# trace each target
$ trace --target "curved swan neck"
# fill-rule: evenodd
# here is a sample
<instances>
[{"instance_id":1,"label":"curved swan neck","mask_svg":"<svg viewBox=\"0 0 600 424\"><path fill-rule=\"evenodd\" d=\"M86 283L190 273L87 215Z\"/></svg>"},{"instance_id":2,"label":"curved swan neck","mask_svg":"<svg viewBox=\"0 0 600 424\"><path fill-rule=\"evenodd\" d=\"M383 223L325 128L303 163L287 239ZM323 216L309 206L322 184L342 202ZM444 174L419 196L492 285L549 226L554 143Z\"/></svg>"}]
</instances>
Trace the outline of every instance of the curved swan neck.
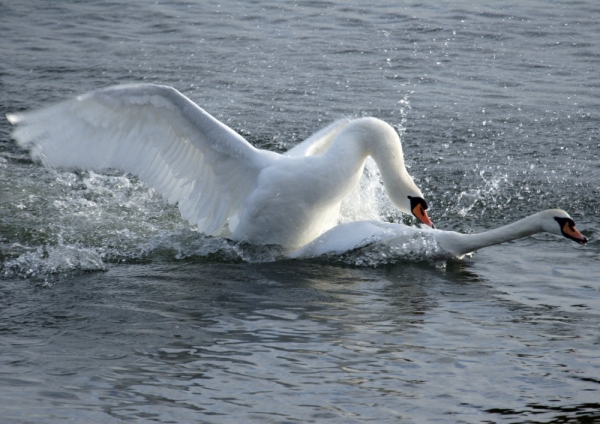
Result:
<instances>
[{"instance_id":1,"label":"curved swan neck","mask_svg":"<svg viewBox=\"0 0 600 424\"><path fill-rule=\"evenodd\" d=\"M344 128L336 138L329 149L328 154L336 155L339 160L344 160L355 169L361 169L367 156L372 156L380 171L388 195L397 208L406 213L411 213L408 196L423 197L420 191L407 171L404 162L402 146L397 132L388 124L376 118L363 118L353 121Z\"/></svg>"},{"instance_id":2,"label":"curved swan neck","mask_svg":"<svg viewBox=\"0 0 600 424\"><path fill-rule=\"evenodd\" d=\"M439 232L436 237L438 242L442 248L458 256L486 247L521 238L545 231L540 218L544 212L540 212L510 224L486 232L475 234L462 234L454 232Z\"/></svg>"}]
</instances>

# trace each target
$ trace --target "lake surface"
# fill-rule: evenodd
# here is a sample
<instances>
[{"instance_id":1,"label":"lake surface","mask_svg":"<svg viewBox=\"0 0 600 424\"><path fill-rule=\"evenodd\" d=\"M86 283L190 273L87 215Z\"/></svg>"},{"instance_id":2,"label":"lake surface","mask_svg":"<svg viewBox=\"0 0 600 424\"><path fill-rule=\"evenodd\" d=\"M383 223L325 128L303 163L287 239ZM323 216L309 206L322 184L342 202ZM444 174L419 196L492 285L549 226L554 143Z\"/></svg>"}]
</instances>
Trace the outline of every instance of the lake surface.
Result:
<instances>
[{"instance_id":1,"label":"lake surface","mask_svg":"<svg viewBox=\"0 0 600 424\"><path fill-rule=\"evenodd\" d=\"M439 228L464 232L484 232L549 207L566 209L590 241L585 248L553 235L539 235L483 250L464 260L439 260L425 247L387 255L377 251L302 261L281 260L273 250L198 234L158 194L134 177L118 171L48 170L33 162L10 138L11 124L0 118L0 422L10 423L225 422L378 422L592 422L600 419L600 254L598 212L600 205L600 5L593 1L396 2L225 2L44 2L0 2L0 113L31 109L112 84L147 82L172 85L259 147L283 152L331 122L342 117L376 116L392 124L401 135L409 169L430 204L430 216ZM392 208L372 177L363 184L367 210L347 206L343 220L377 214L382 220L416 224Z\"/></svg>"}]
</instances>

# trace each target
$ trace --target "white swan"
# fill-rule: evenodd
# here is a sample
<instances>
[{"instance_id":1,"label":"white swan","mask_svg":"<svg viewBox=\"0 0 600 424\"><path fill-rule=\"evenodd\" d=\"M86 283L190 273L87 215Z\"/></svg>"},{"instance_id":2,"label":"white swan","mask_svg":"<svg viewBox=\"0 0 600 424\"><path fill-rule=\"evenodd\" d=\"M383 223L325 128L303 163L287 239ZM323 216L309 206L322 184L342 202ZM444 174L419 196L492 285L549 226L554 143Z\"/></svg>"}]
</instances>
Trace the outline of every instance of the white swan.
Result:
<instances>
[{"instance_id":1,"label":"white swan","mask_svg":"<svg viewBox=\"0 0 600 424\"><path fill-rule=\"evenodd\" d=\"M586 244L588 239L575 228L575 223L565 211L557 209L551 209L534 214L518 221L496 229L477 234L462 234L451 231L446 231L430 228L419 228L398 224L375 221L365 221L344 223L330 230L306 245L288 254L289 258L300 258L315 257L327 254L340 254L372 245L376 243L390 246L403 244L409 238L416 234L429 235L433 237L441 249L453 256L460 257L481 248L529 236L536 233L545 232L564 236L582 245Z\"/></svg>"},{"instance_id":2,"label":"white swan","mask_svg":"<svg viewBox=\"0 0 600 424\"><path fill-rule=\"evenodd\" d=\"M402 212L411 213L427 226L434 227L426 212L427 203L405 168L400 140L395 130L383 121L372 118L339 121L319 132L283 155L255 148L237 133L211 116L174 88L147 84L104 88L40 110L6 115L10 122L18 126L12 134L21 146L30 150L33 158L50 167L74 167L94 169L117 168L137 175L163 195L171 204L178 203L182 217L208 235L221 234L227 222L233 240L261 244L279 244L289 251L300 248L336 225L342 199L358 184L367 157L372 156L380 169L385 188L393 204Z\"/></svg>"}]
</instances>

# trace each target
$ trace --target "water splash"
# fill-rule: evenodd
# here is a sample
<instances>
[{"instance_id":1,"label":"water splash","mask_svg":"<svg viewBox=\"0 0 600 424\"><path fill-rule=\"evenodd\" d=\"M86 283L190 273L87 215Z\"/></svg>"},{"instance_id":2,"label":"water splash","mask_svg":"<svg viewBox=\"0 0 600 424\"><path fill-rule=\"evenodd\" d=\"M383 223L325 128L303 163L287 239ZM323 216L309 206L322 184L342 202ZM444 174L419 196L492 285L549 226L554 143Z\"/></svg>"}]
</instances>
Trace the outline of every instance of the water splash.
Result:
<instances>
[{"instance_id":1,"label":"water splash","mask_svg":"<svg viewBox=\"0 0 600 424\"><path fill-rule=\"evenodd\" d=\"M507 191L504 186L511 184L507 174L493 175L487 179L485 175L485 171L481 170L479 174L484 183L482 187L475 188L460 192L457 198L456 203L453 209L460 217L465 217L471 213L474 209L478 209L481 216L483 216L488 208L493 208L510 203L511 197L506 195Z\"/></svg>"},{"instance_id":2,"label":"water splash","mask_svg":"<svg viewBox=\"0 0 600 424\"><path fill-rule=\"evenodd\" d=\"M209 237L197 232L182 220L176 207L167 205L160 195L133 176L117 171L98 173L91 171L59 171L35 167L33 174L26 168L18 179L20 187L14 198L19 200L18 210L11 213L15 220L12 232L0 241L0 276L32 278L82 271L102 271L110 264L128 263L140 261L198 261L230 263L257 263L277 261L286 258L279 246L257 246L232 241L223 237ZM365 220L402 221L402 215L391 203L385 191L379 171L373 159L368 159L359 185L341 206L339 223ZM422 240L416 239L399 246L374 246L331 260L361 266L376 266L406 261L427 260L436 256L433 247ZM406 111L410 106L406 98L400 102L402 121L396 126L399 133L403 134Z\"/></svg>"},{"instance_id":3,"label":"water splash","mask_svg":"<svg viewBox=\"0 0 600 424\"><path fill-rule=\"evenodd\" d=\"M444 266L448 260L453 259L453 256L442 249L434 238L432 234L424 233L407 234L403 237L397 237L392 240L394 241L375 243L365 247L336 257L330 255L328 259L334 262L340 262L349 265L364 267L377 267L393 265L403 263L426 262L435 266Z\"/></svg>"},{"instance_id":4,"label":"water splash","mask_svg":"<svg viewBox=\"0 0 600 424\"><path fill-rule=\"evenodd\" d=\"M278 246L263 246L240 242L236 242L226 238L220 237L207 236L191 229L182 229L182 230L162 235L143 244L136 256L140 258L150 259L162 257L168 260L185 260L230 263L257 263L272 262L283 258L283 250Z\"/></svg>"},{"instance_id":5,"label":"water splash","mask_svg":"<svg viewBox=\"0 0 600 424\"><path fill-rule=\"evenodd\" d=\"M364 220L379 220L381 219L390 221L402 215L391 203L385 191L379 170L376 165L373 159L368 158L365 165L365 169L359 184L352 193L343 200L340 210L340 216L338 222L340 223Z\"/></svg>"},{"instance_id":6,"label":"water splash","mask_svg":"<svg viewBox=\"0 0 600 424\"><path fill-rule=\"evenodd\" d=\"M5 277L18 277L23 278L42 277L46 277L53 274L63 274L78 271L101 271L105 270L105 266L99 253L91 249L65 245L51 246L39 246L35 248L30 248L18 244L14 244L5 250L3 248L3 255L16 255L16 257L11 258L0 264L0 273Z\"/></svg>"}]
</instances>

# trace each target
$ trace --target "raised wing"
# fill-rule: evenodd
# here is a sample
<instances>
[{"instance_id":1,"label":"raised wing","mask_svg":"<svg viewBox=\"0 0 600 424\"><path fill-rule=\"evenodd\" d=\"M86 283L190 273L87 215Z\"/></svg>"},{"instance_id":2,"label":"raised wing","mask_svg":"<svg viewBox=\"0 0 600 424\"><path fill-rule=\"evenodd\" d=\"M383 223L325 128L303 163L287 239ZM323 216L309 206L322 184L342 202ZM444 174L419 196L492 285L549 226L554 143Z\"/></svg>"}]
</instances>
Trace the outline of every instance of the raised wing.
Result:
<instances>
[{"instance_id":1,"label":"raised wing","mask_svg":"<svg viewBox=\"0 0 600 424\"><path fill-rule=\"evenodd\" d=\"M47 166L96 169L117 168L134 174L157 190L172 204L177 203L183 218L207 234L219 234L228 218L232 218L231 226L237 222L236 218L245 197L255 188L258 174L279 156L274 153L256 149L234 131L214 118L174 88L147 84L113 87L88 93L71 100L38 110L7 115L10 122L18 126L12 134L20 146L30 150L32 157Z\"/></svg>"},{"instance_id":2,"label":"raised wing","mask_svg":"<svg viewBox=\"0 0 600 424\"><path fill-rule=\"evenodd\" d=\"M332 142L340 131L352 121L348 119L343 119L336 121L323 129L317 132L285 153L284 155L291 157L311 156L323 153L329 148Z\"/></svg>"}]
</instances>

